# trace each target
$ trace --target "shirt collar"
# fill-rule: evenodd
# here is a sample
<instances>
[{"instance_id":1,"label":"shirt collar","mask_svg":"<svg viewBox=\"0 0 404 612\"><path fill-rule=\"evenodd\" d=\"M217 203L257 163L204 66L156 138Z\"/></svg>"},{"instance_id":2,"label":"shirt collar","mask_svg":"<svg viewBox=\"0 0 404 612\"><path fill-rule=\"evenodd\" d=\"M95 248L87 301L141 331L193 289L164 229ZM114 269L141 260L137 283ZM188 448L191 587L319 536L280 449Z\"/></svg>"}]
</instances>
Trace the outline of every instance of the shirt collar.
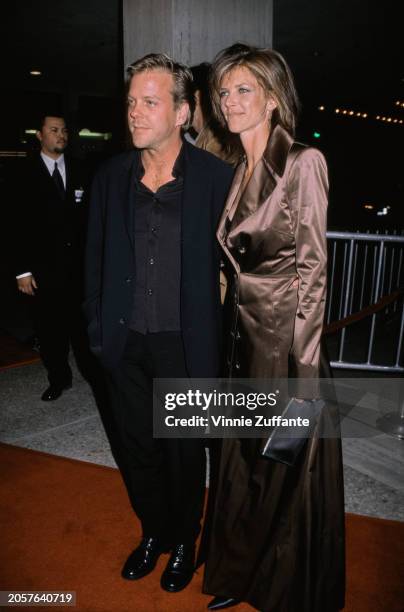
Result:
<instances>
[{"instance_id":1,"label":"shirt collar","mask_svg":"<svg viewBox=\"0 0 404 612\"><path fill-rule=\"evenodd\" d=\"M59 171L63 174L65 173L65 163L64 154L62 154L56 159L54 159L41 152L40 155L46 166L49 172L52 174L54 170L56 160L58 167Z\"/></svg>"},{"instance_id":2,"label":"shirt collar","mask_svg":"<svg viewBox=\"0 0 404 612\"><path fill-rule=\"evenodd\" d=\"M182 144L181 148L173 167L173 176L176 178L183 177L184 171L184 144Z\"/></svg>"},{"instance_id":3,"label":"shirt collar","mask_svg":"<svg viewBox=\"0 0 404 612\"><path fill-rule=\"evenodd\" d=\"M181 148L173 166L172 174L175 180L179 178L183 177L184 171L184 144L182 144ZM144 168L142 162L141 155L139 155L138 165L136 172L136 179L140 182L144 174Z\"/></svg>"}]
</instances>

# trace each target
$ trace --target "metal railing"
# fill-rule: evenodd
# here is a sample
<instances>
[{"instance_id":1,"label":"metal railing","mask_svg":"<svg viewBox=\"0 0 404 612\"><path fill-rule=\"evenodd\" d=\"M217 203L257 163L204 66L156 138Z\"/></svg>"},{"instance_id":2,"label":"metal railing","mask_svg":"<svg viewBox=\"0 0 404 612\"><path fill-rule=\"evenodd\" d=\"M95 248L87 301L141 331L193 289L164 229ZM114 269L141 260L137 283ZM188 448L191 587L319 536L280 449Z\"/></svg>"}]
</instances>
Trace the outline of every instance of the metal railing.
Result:
<instances>
[{"instance_id":1,"label":"metal railing","mask_svg":"<svg viewBox=\"0 0 404 612\"><path fill-rule=\"evenodd\" d=\"M341 327L340 333L337 359L331 362L332 367L359 370L371 370L383 372L404 372L404 368L400 363L403 342L404 316L403 291L404 287L404 264L403 260L404 236L361 233L327 232L329 254L328 293L326 309L326 324L349 318L350 325Z\"/></svg>"}]
</instances>

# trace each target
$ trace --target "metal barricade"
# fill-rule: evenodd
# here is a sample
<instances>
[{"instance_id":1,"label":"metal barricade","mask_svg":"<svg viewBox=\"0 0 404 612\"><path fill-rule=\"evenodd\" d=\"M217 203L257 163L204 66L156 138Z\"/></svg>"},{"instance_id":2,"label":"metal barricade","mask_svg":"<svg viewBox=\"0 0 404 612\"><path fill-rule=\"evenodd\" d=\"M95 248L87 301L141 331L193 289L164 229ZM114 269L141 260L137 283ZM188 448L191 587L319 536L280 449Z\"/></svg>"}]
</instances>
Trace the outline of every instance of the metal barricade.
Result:
<instances>
[{"instance_id":1,"label":"metal barricade","mask_svg":"<svg viewBox=\"0 0 404 612\"><path fill-rule=\"evenodd\" d=\"M326 324L341 320L357 313L359 321L341 329L335 359L331 361L331 366L337 368L386 372L404 372L404 367L400 364L403 340L404 320L404 308L402 291L404 287L404 264L403 260L404 236L361 233L327 232L329 256L328 285L328 292L326 308ZM386 296L392 296L391 301L381 309L376 309L364 318L360 315Z\"/></svg>"}]
</instances>

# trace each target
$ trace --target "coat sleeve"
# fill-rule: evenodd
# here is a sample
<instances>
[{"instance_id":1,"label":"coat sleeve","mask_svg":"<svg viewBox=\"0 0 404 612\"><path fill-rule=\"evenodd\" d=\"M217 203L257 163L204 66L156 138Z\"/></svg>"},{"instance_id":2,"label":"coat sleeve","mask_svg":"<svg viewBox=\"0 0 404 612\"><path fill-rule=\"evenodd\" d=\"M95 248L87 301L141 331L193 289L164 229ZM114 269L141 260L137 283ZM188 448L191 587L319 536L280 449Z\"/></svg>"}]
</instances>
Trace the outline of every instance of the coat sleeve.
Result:
<instances>
[{"instance_id":1,"label":"coat sleeve","mask_svg":"<svg viewBox=\"0 0 404 612\"><path fill-rule=\"evenodd\" d=\"M12 215L12 222L14 239L13 246L14 244L13 273L16 276L29 272L33 273L32 264L36 257L37 224L35 216L35 212L36 206L41 203L36 201L35 192L31 185L35 185L35 178L27 162L22 167L19 178L15 177L13 181L13 199L14 203Z\"/></svg>"},{"instance_id":2,"label":"coat sleeve","mask_svg":"<svg viewBox=\"0 0 404 612\"><path fill-rule=\"evenodd\" d=\"M294 227L296 250L296 266L298 278L298 301L294 324L294 330L291 354L295 368L296 378L314 379L319 376L320 346L325 306L327 279L327 249L326 234L328 191L328 179L326 162L323 156L318 150L309 148L302 151L297 157L291 167L288 182L288 191L294 218ZM307 398L311 388L311 394L318 395L318 386L314 382L304 394Z\"/></svg>"}]
</instances>

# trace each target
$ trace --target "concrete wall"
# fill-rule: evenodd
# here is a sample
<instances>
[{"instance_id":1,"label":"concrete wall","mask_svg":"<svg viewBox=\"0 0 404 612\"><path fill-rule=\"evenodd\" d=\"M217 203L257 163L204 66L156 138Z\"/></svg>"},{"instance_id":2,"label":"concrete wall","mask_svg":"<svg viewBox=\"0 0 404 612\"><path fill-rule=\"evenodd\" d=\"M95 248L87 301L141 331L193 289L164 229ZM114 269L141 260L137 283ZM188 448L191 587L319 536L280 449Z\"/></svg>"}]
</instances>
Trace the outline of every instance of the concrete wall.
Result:
<instances>
[{"instance_id":1,"label":"concrete wall","mask_svg":"<svg viewBox=\"0 0 404 612\"><path fill-rule=\"evenodd\" d=\"M123 0L123 21L124 67L149 52L165 52L177 60L192 66L203 61L211 61L216 53L223 48L237 41L246 42L263 46L272 46L272 30L273 4L272 0Z\"/></svg>"}]
</instances>

